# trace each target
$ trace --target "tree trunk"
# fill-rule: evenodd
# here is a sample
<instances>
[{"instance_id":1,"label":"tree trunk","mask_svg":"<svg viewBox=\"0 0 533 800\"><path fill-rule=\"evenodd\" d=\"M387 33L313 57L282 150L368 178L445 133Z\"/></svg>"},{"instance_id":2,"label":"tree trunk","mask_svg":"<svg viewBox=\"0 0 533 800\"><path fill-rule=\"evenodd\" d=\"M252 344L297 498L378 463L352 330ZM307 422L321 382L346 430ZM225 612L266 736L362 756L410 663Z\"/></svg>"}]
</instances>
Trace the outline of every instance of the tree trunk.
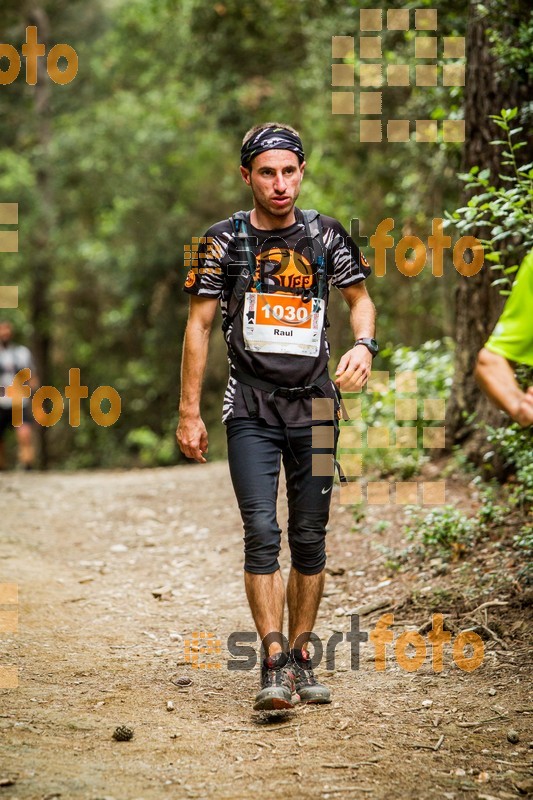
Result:
<instances>
[{"instance_id":1,"label":"tree trunk","mask_svg":"<svg viewBox=\"0 0 533 800\"><path fill-rule=\"evenodd\" d=\"M54 221L53 193L51 184L50 163L51 120L50 99L50 79L47 73L46 57L42 57L37 60L37 83L32 88L36 136L39 147L39 161L36 171L37 184L39 191L41 205L40 224L32 234L31 250L33 254L32 285L30 295L30 317L33 329L33 352L41 385L49 385L51 375L51 334L52 316L50 302L50 291L53 275L51 246L50 242ZM26 24L37 26L39 43L45 44L47 54L50 48L50 25L48 16L42 8L29 4L25 12ZM48 428L38 425L40 467L46 470L49 460L48 443L47 438Z\"/></svg>"},{"instance_id":2,"label":"tree trunk","mask_svg":"<svg viewBox=\"0 0 533 800\"><path fill-rule=\"evenodd\" d=\"M474 427L483 422L492 425L500 425L505 422L502 412L492 406L476 384L473 374L477 355L491 333L502 310L505 300L491 283L495 276L486 261L480 272L472 277L461 277L456 291L455 304L455 325L456 351L454 380L446 418L447 448L459 443L468 457L479 464L488 448L485 430ZM498 129L488 115L500 113L502 109L522 105L526 87L517 80L504 81L498 71L486 37L487 20L480 17L475 4L471 3L466 42L467 76L465 91L465 145L463 157L463 171L467 172L473 166L491 170L492 183L499 185L498 173L502 171L500 164L500 149L490 144L491 140L500 138ZM487 230L480 229L472 234L485 239ZM466 187L462 199L462 205L466 205L470 195Z\"/></svg>"}]
</instances>

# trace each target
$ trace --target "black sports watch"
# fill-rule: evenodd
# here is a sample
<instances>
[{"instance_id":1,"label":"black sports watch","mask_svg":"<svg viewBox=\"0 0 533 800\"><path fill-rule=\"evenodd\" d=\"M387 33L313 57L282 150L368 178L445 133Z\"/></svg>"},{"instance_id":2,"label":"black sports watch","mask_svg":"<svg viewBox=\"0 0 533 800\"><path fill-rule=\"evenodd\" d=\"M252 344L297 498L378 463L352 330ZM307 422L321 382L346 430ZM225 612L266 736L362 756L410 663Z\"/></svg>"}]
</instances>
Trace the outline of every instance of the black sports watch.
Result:
<instances>
[{"instance_id":1,"label":"black sports watch","mask_svg":"<svg viewBox=\"0 0 533 800\"><path fill-rule=\"evenodd\" d=\"M377 341L373 338L360 338L355 341L354 347L361 344L367 347L367 348L373 357L376 356L379 351L379 347Z\"/></svg>"}]
</instances>

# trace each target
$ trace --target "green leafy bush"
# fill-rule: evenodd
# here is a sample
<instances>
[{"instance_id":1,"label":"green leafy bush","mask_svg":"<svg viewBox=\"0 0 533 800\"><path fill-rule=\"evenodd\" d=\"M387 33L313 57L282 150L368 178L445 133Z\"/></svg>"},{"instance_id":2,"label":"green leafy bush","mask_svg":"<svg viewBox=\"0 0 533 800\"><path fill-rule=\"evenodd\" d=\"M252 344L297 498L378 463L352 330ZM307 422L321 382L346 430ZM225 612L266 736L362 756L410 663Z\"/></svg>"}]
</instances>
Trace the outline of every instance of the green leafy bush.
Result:
<instances>
[{"instance_id":1,"label":"green leafy bush","mask_svg":"<svg viewBox=\"0 0 533 800\"><path fill-rule=\"evenodd\" d=\"M533 161L520 166L515 153L529 143L525 139L516 138L523 132L523 126L511 127L518 114L518 108L502 109L501 115L490 115L494 122L502 131L503 138L492 141L491 145L504 147L501 160L502 174L498 175L503 184L497 187L491 182L489 169L480 170L478 166L472 167L468 173L458 175L469 188L476 191L465 206L458 209L452 214L447 214L447 222L453 222L462 235L471 234L478 236L480 229L487 231L486 238L481 238L485 253L484 257L498 273L491 285L498 286L501 295L509 295L512 284L511 275L518 270L522 256L533 247Z\"/></svg>"},{"instance_id":2,"label":"green leafy bush","mask_svg":"<svg viewBox=\"0 0 533 800\"><path fill-rule=\"evenodd\" d=\"M479 475L474 478L472 482L478 485L480 490L481 507L478 512L478 518L483 528L494 525L500 525L505 522L507 514L507 509L498 502L498 489L501 494L501 488L491 484L487 485L483 484L483 478Z\"/></svg>"},{"instance_id":3,"label":"green leafy bush","mask_svg":"<svg viewBox=\"0 0 533 800\"><path fill-rule=\"evenodd\" d=\"M147 426L142 426L129 432L126 438L126 443L137 456L141 466L167 466L173 463L175 458L175 447L174 440L170 432L163 436L158 436L152 429Z\"/></svg>"},{"instance_id":4,"label":"green leafy bush","mask_svg":"<svg viewBox=\"0 0 533 800\"><path fill-rule=\"evenodd\" d=\"M516 80L533 81L533 62L531 58L531 44L533 40L533 12L520 14L521 4L525 13L528 4L522 4L520 0L492 0L488 3L477 3L477 11L485 20L487 27L487 35L492 46L492 50L496 58L495 67L499 74L500 78L507 75Z\"/></svg>"},{"instance_id":5,"label":"green leafy bush","mask_svg":"<svg viewBox=\"0 0 533 800\"><path fill-rule=\"evenodd\" d=\"M510 510L517 513L520 526L517 533L513 536L515 546L531 558L533 553L533 431L531 427L525 429L514 423L507 428L493 428L487 427L489 440L495 448L506 460L506 466L513 468L515 472L512 481L507 484L508 489L507 502Z\"/></svg>"},{"instance_id":6,"label":"green leafy bush","mask_svg":"<svg viewBox=\"0 0 533 800\"><path fill-rule=\"evenodd\" d=\"M511 508L518 508L526 518L530 515L533 504L533 426L524 428L515 422L506 427L496 428L486 426L488 440L504 460L505 466L510 469L514 470L514 482L509 484L508 502ZM517 365L515 374L518 384L522 390L533 384L533 368L526 365Z\"/></svg>"},{"instance_id":7,"label":"green leafy bush","mask_svg":"<svg viewBox=\"0 0 533 800\"><path fill-rule=\"evenodd\" d=\"M423 428L443 425L442 419L433 421L424 419L424 399L446 400L449 395L453 376L453 341L448 338L435 341L426 341L420 348L401 347L383 351L382 355L385 359L389 374L389 381L383 385L383 391L367 391L354 396L361 399L363 420L347 423L360 429L365 443L367 428L372 427L383 427L388 429L390 446L386 448L367 448L363 450L363 471L378 470L381 475L393 474L404 481L418 472L428 457L429 451L423 448ZM417 409L417 420L396 420L396 399L411 398L415 400ZM417 448L395 447L396 428L416 427ZM407 371L416 373L416 392L403 392L398 387L398 373ZM342 464L342 449L338 455Z\"/></svg>"},{"instance_id":8,"label":"green leafy bush","mask_svg":"<svg viewBox=\"0 0 533 800\"><path fill-rule=\"evenodd\" d=\"M408 519L404 532L408 540L415 543L415 548L421 555L433 550L445 557L452 555L459 556L465 550L471 547L478 536L482 527L477 517L470 517L452 505L448 505L431 510L425 516L418 506L406 506L406 515Z\"/></svg>"}]
</instances>

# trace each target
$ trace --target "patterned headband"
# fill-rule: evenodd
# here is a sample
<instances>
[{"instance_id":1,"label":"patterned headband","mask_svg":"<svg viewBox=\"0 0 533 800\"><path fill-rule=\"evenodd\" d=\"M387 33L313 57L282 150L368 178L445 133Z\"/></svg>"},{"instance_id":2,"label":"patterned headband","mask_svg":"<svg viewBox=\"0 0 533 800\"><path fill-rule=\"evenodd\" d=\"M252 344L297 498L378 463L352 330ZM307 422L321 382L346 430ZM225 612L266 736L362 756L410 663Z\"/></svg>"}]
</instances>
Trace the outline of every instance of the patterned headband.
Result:
<instances>
[{"instance_id":1,"label":"patterned headband","mask_svg":"<svg viewBox=\"0 0 533 800\"><path fill-rule=\"evenodd\" d=\"M283 128L273 127L263 129L249 139L241 148L241 166L248 167L253 158L263 152L273 149L282 149L291 151L296 153L301 164L305 159L302 142L299 136Z\"/></svg>"}]
</instances>

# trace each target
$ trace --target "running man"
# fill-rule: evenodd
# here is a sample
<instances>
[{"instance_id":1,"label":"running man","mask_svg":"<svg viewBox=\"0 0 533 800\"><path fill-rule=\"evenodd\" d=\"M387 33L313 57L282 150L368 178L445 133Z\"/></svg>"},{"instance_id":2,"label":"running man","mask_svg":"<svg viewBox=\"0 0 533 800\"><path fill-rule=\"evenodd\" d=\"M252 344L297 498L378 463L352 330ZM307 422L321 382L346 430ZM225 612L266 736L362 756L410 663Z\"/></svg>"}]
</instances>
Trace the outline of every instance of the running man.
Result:
<instances>
[{"instance_id":1,"label":"running man","mask_svg":"<svg viewBox=\"0 0 533 800\"><path fill-rule=\"evenodd\" d=\"M477 382L493 403L503 410L516 422L525 427L533 424L533 384L525 392L521 390L514 375L513 364L519 363L533 367L533 250L523 260L504 308L492 334L478 355L475 372Z\"/></svg>"},{"instance_id":2,"label":"running man","mask_svg":"<svg viewBox=\"0 0 533 800\"><path fill-rule=\"evenodd\" d=\"M342 225L334 218L301 211L295 206L306 166L300 135L291 127L273 122L253 127L243 138L240 173L253 194L253 209L217 223L208 230L199 248L199 268L190 269L184 288L191 296L182 356L181 391L177 440L184 455L205 464L209 438L200 411L201 387L207 357L209 336L219 301L231 373L223 401L222 421L226 424L230 472L244 527L244 579L246 594L265 656L261 672L261 689L255 700L254 710L292 708L294 699L314 703L330 703L330 690L316 680L307 646L314 626L324 586L326 556L325 535L329 513L340 413L339 390L357 391L366 383L377 347L374 337L375 310L364 283L371 269ZM340 358L333 383L327 372L329 349L325 331L329 286L338 287L349 307L355 345ZM291 565L287 586L288 640L283 636L285 589L278 561L281 531L275 514L281 458L285 469L289 512L288 531ZM313 452L326 460L330 470L313 469Z\"/></svg>"},{"instance_id":3,"label":"running man","mask_svg":"<svg viewBox=\"0 0 533 800\"><path fill-rule=\"evenodd\" d=\"M38 381L31 353L27 347L13 343L13 329L10 321L2 320L0 324L0 469L6 470L5 446L4 441L6 432L12 425L12 398L6 395L6 388L11 385L16 374L21 370L27 368L31 369L31 377L29 384L32 388L36 388ZM14 428L16 433L18 448L18 460L21 467L27 470L31 469L34 463L35 455L33 440L32 418L29 398L24 397L22 401L23 424Z\"/></svg>"}]
</instances>

